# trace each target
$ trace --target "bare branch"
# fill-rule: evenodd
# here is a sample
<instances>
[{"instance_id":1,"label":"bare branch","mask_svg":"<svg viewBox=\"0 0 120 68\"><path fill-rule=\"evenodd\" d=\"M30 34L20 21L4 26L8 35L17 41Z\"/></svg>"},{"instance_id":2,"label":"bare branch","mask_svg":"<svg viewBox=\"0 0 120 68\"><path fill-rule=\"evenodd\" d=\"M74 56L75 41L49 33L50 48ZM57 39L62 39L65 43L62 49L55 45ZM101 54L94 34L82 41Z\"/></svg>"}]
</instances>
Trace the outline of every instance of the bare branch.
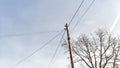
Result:
<instances>
[{"instance_id":1,"label":"bare branch","mask_svg":"<svg viewBox=\"0 0 120 68\"><path fill-rule=\"evenodd\" d=\"M79 37L77 41L72 42L73 44L73 52L75 56L74 58L76 59L76 63L79 62L84 62L86 66L88 66L90 68L105 68L109 66L112 68L115 68L118 61L120 61L120 39L118 39L115 37L114 37L111 35L109 35L109 37L107 32L103 30L99 30L99 31L95 33L97 34L91 37L88 36L84 34Z\"/></svg>"}]
</instances>

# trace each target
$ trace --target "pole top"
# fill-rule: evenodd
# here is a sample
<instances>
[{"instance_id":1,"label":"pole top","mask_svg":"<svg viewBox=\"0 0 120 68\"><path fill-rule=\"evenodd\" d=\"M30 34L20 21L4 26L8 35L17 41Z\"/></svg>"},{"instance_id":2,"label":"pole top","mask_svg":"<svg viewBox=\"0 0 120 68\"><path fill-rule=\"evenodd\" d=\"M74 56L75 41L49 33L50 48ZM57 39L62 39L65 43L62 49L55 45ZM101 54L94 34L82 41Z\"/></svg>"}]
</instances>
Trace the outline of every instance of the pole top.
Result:
<instances>
[{"instance_id":1,"label":"pole top","mask_svg":"<svg viewBox=\"0 0 120 68\"><path fill-rule=\"evenodd\" d=\"M68 24L66 23L65 27L68 27Z\"/></svg>"}]
</instances>

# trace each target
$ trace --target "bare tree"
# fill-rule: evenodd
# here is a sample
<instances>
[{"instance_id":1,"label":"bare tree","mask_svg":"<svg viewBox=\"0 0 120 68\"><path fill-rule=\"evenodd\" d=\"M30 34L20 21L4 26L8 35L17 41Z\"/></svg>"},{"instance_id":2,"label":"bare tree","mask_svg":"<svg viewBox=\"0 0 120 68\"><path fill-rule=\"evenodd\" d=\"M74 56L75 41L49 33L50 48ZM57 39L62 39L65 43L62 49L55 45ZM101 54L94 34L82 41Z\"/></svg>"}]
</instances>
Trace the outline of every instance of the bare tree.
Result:
<instances>
[{"instance_id":1,"label":"bare tree","mask_svg":"<svg viewBox=\"0 0 120 68\"><path fill-rule=\"evenodd\" d=\"M86 36L88 35L82 34L77 40L76 42L75 40L73 44L73 42L71 43L72 45L74 56L75 62L79 63L83 62L82 63L84 62L85 65L89 68L118 68L120 57L119 54L120 56L120 42L119 38L114 37L110 34L107 33L109 32L102 30L97 30L99 31L95 32L95 35L91 36Z\"/></svg>"}]
</instances>

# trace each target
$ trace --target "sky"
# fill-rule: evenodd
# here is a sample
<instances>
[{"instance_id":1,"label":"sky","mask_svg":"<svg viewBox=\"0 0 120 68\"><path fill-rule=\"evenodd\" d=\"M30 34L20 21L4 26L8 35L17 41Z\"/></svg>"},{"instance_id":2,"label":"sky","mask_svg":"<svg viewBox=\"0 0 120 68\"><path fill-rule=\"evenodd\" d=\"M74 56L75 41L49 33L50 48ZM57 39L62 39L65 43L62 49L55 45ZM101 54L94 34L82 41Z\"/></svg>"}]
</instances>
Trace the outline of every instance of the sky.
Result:
<instances>
[{"instance_id":1,"label":"sky","mask_svg":"<svg viewBox=\"0 0 120 68\"><path fill-rule=\"evenodd\" d=\"M3 68L10 68L13 66L22 59L28 56L35 51L35 50L44 45L51 39L58 34L59 34L59 32L65 28L64 26L65 24L70 22L71 19L82 0L0 0L0 67ZM82 33L89 34L95 31L100 28L104 28L108 30L110 30L116 18L120 12L120 0L95 0L91 7L88 11L84 16L85 17L81 17L84 13L92 1L93 0L85 0L82 6L79 11L70 25L71 37L75 39ZM25 60L25 61L14 67L12 68L48 68L51 59L54 53L56 48L59 44L60 38L61 40L61 35L59 35L59 36L42 49L34 54L34 55ZM64 52L66 51L64 47L60 46L53 62L51 63L49 68L66 68L70 67L70 63L68 58L69 54ZM112 31L112 32L118 35L120 35L119 28L120 30L120 21L119 19ZM77 68L79 65L76 64L75 67ZM78 22L77 26L74 25ZM66 38L67 37L63 38L66 39ZM38 33L41 32L43 33Z\"/></svg>"}]
</instances>

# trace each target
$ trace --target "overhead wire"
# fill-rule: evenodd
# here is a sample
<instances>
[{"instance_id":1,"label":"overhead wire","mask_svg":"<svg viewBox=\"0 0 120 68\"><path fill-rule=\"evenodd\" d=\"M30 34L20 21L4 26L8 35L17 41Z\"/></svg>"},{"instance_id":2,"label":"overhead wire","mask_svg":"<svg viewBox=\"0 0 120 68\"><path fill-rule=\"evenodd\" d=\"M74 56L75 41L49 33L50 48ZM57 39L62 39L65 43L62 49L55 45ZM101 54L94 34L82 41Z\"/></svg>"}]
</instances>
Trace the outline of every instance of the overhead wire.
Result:
<instances>
[{"instance_id":1,"label":"overhead wire","mask_svg":"<svg viewBox=\"0 0 120 68\"><path fill-rule=\"evenodd\" d=\"M55 63L57 60L58 55L57 54L60 54L62 47L59 47L59 48L55 57L54 58L51 65L52 68L55 64ZM53 66L52 67L52 65L53 65Z\"/></svg>"},{"instance_id":2,"label":"overhead wire","mask_svg":"<svg viewBox=\"0 0 120 68\"><path fill-rule=\"evenodd\" d=\"M51 62L52 64L54 57L55 59L56 53L57 53L60 46L61 40L63 39L64 33L63 35L59 43L59 44L56 49L54 54L53 54L52 58L49 63L48 68L50 68ZM71 24L78 12L84 2L84 0L82 0L82 1L77 9L75 13L68 24L68 26ZM81 17L81 18L84 17L84 16L90 8L94 2L95 0L92 1L92 2L84 13ZM77 22L74 27L75 29L75 26L79 25L78 24L78 22Z\"/></svg>"},{"instance_id":3,"label":"overhead wire","mask_svg":"<svg viewBox=\"0 0 120 68\"><path fill-rule=\"evenodd\" d=\"M48 68L50 68L50 66L53 61L53 60L55 57L59 49L61 43L65 34L65 31L62 36L56 49L48 65Z\"/></svg>"},{"instance_id":4,"label":"overhead wire","mask_svg":"<svg viewBox=\"0 0 120 68\"><path fill-rule=\"evenodd\" d=\"M82 0L82 1L75 12L70 21L68 24L69 27L70 25L74 19L78 12L84 2L84 0ZM51 59L49 64L48 67L49 68L57 52L59 47L59 45L58 45L53 56L52 55L52 59ZM64 38L65 30L64 33L61 39L62 40L63 36ZM59 42L59 44L60 44L60 43ZM61 42L61 41L60 41L60 42Z\"/></svg>"},{"instance_id":5,"label":"overhead wire","mask_svg":"<svg viewBox=\"0 0 120 68\"><path fill-rule=\"evenodd\" d=\"M68 25L70 25L77 14L79 10L84 2L84 0L82 0L82 1L78 7L76 11L72 17Z\"/></svg>"},{"instance_id":6,"label":"overhead wire","mask_svg":"<svg viewBox=\"0 0 120 68\"><path fill-rule=\"evenodd\" d=\"M78 21L73 28L71 32L73 31L80 22L83 17L85 16L88 11L92 6L95 1L96 0L93 0L90 4L86 10L82 15L80 19Z\"/></svg>"},{"instance_id":7,"label":"overhead wire","mask_svg":"<svg viewBox=\"0 0 120 68\"><path fill-rule=\"evenodd\" d=\"M23 36L27 36L30 35L28 36L32 35L36 35L43 34L47 33L45 34L50 33L60 32L61 30L57 31L43 31L35 32L27 33L15 34L4 35L0 35L0 38L10 37Z\"/></svg>"},{"instance_id":8,"label":"overhead wire","mask_svg":"<svg viewBox=\"0 0 120 68\"><path fill-rule=\"evenodd\" d=\"M13 66L10 68L13 68L21 63L33 55L37 52L44 47L45 47L45 45L46 45L50 42L55 38L56 38L56 35L53 39L49 40L46 44L39 48L32 53L28 56L21 60ZM82 0L82 1L79 6L72 18L69 23L69 26L71 24L77 13L82 5L84 1L85 0ZM34 33L30 34L21 34L11 35L1 36L4 37L17 36L30 35L32 35ZM38 32L41 33L43 32ZM38 34L37 32L36 34ZM64 37L64 34L63 35ZM57 36L58 36L58 35L57 34Z\"/></svg>"},{"instance_id":9,"label":"overhead wire","mask_svg":"<svg viewBox=\"0 0 120 68\"><path fill-rule=\"evenodd\" d=\"M10 68L14 68L18 65L26 60L30 57L32 56L37 52L46 46L48 45L46 44L48 44L57 37L61 34L61 32L55 36L50 40L42 46L36 50L26 57L18 62ZM68 25L70 25L77 14L79 10L84 2L84 0L82 0L82 1L77 9L75 13L71 19ZM2 36L4 37L17 36L30 35L42 33L46 33L44 32L38 32L34 33L29 33L31 34L27 33L29 34L25 33L27 34L22 34L10 35ZM50 66L50 65L54 58L56 54L59 47L58 45L57 48L53 56L52 57L52 58L49 65ZM63 33L63 36L62 37L65 35ZM77 24L76 23L76 25L77 25ZM62 39L63 38L61 38L61 39ZM48 67L48 68L49 68L49 67Z\"/></svg>"},{"instance_id":10,"label":"overhead wire","mask_svg":"<svg viewBox=\"0 0 120 68\"><path fill-rule=\"evenodd\" d=\"M54 57L55 59L56 53L57 53L60 46L59 46L61 42L62 38L63 40L64 33L63 35L59 43L59 44L56 49L54 54L53 54L52 58L49 63L48 68L50 68L51 62L52 64ZM84 0L82 0L82 1L77 9L75 13L68 24L69 27L70 25L74 19L77 14L79 10L82 6L82 5L84 2ZM84 17L84 16L90 8L94 2L95 0L92 1L92 2L84 13L81 17L81 18ZM77 22L74 27L74 29L76 25L77 27L78 22Z\"/></svg>"},{"instance_id":11,"label":"overhead wire","mask_svg":"<svg viewBox=\"0 0 120 68\"><path fill-rule=\"evenodd\" d=\"M18 62L11 67L11 68L15 68L15 67L29 58L42 49L46 46L56 38L64 31L62 31L56 35L51 39L43 45L37 49L29 55Z\"/></svg>"},{"instance_id":12,"label":"overhead wire","mask_svg":"<svg viewBox=\"0 0 120 68\"><path fill-rule=\"evenodd\" d=\"M73 31L79 23L81 20L85 15L91 7L93 4L95 0L93 0L90 4L87 9L82 15L80 19L75 25L72 30ZM70 25L77 14L79 10L82 6L82 5L84 2L84 0L82 0L82 1L77 9L75 13L68 24L69 27ZM71 32L70 31L70 33L71 33Z\"/></svg>"}]
</instances>

